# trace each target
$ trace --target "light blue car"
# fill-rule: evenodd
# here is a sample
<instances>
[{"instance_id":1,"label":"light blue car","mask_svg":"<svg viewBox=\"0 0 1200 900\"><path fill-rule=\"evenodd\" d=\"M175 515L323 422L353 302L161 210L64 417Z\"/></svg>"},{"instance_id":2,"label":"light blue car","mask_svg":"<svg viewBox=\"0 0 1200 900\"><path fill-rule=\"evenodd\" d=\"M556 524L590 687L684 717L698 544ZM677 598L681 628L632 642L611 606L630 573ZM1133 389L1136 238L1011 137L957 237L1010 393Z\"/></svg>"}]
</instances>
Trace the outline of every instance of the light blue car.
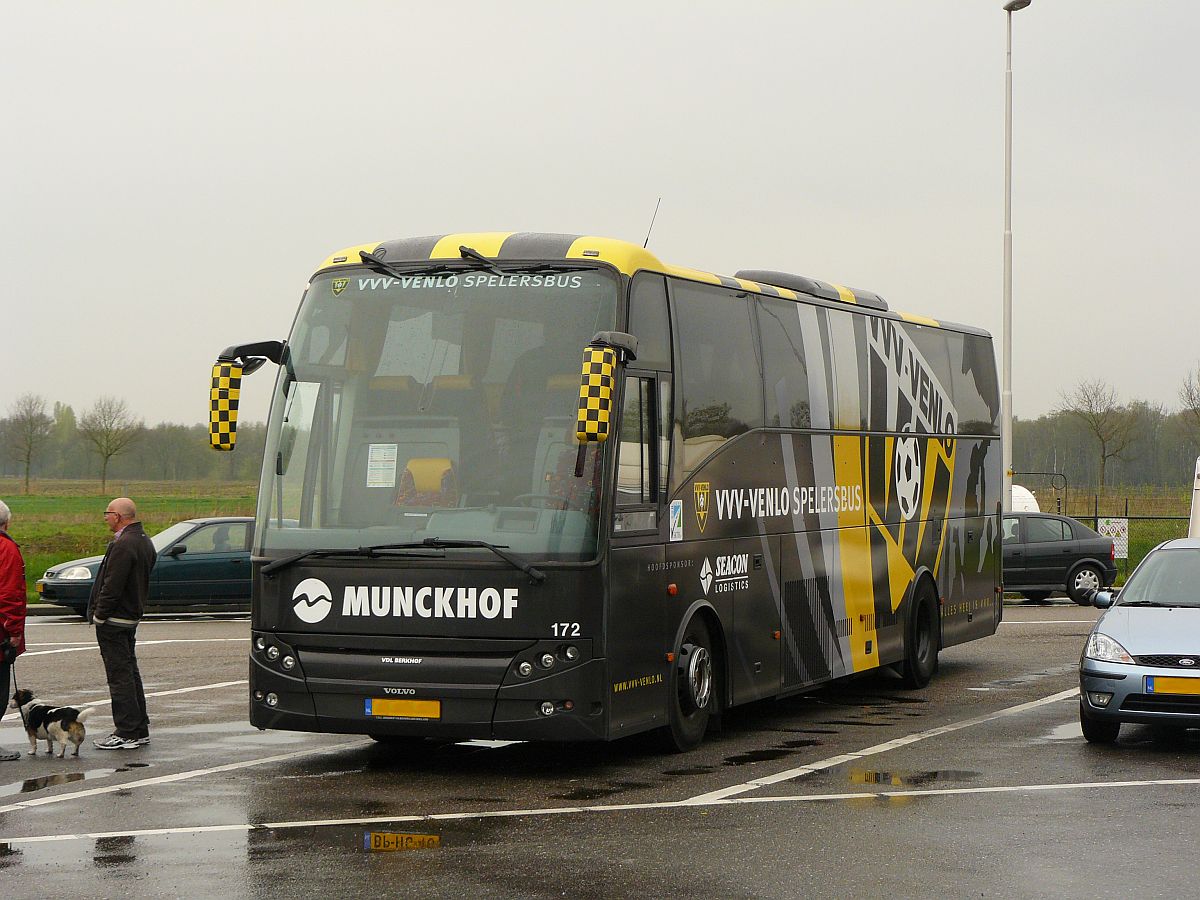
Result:
<instances>
[{"instance_id":1,"label":"light blue car","mask_svg":"<svg viewBox=\"0 0 1200 900\"><path fill-rule=\"evenodd\" d=\"M1165 731L1200 727L1200 538L1176 539L1161 544L1143 559L1120 591L1091 591L1091 603L1106 610L1090 633L1080 661L1080 720L1084 736L1091 743L1112 743L1117 739L1122 722L1146 723Z\"/></svg>"}]
</instances>

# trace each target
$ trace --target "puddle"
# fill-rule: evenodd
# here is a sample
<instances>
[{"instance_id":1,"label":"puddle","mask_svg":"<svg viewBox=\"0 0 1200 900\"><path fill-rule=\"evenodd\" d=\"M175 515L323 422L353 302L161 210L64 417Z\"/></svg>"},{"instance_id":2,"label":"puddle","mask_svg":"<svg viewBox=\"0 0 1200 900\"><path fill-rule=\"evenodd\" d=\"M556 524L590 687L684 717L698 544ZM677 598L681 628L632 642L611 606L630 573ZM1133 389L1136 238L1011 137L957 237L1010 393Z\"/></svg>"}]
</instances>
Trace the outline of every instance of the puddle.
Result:
<instances>
[{"instance_id":1,"label":"puddle","mask_svg":"<svg viewBox=\"0 0 1200 900\"><path fill-rule=\"evenodd\" d=\"M137 860L135 837L131 835L115 836L97 838L95 842L92 861L97 868L115 868L127 865Z\"/></svg>"},{"instance_id":2,"label":"puddle","mask_svg":"<svg viewBox=\"0 0 1200 900\"><path fill-rule=\"evenodd\" d=\"M663 774L666 776L692 776L708 774L715 768L711 766L695 766L691 767L667 770Z\"/></svg>"},{"instance_id":3,"label":"puddle","mask_svg":"<svg viewBox=\"0 0 1200 900\"><path fill-rule=\"evenodd\" d=\"M780 759L792 755L794 751L783 748L770 748L745 753L725 758L723 766L738 766Z\"/></svg>"},{"instance_id":4,"label":"puddle","mask_svg":"<svg viewBox=\"0 0 1200 900\"><path fill-rule=\"evenodd\" d=\"M114 774L127 771L134 767L149 767L148 763L129 763L128 767L95 769L80 772L58 773L27 779L23 781L0 786L0 796L9 796L32 793L52 787L84 780L88 780L108 777Z\"/></svg>"},{"instance_id":5,"label":"puddle","mask_svg":"<svg viewBox=\"0 0 1200 900\"><path fill-rule=\"evenodd\" d=\"M852 769L847 773L850 784L877 785L896 787L906 787L926 785L936 782L959 782L973 780L981 774L973 771L947 770L916 772Z\"/></svg>"},{"instance_id":6,"label":"puddle","mask_svg":"<svg viewBox=\"0 0 1200 900\"><path fill-rule=\"evenodd\" d=\"M815 739L797 739L795 740L785 741L780 746L784 748L797 748L815 746L821 745L822 741Z\"/></svg>"},{"instance_id":7,"label":"puddle","mask_svg":"<svg viewBox=\"0 0 1200 900\"><path fill-rule=\"evenodd\" d=\"M1042 740L1050 741L1071 740L1077 740L1082 739L1082 732L1080 724L1076 721L1072 721L1056 727L1052 729L1042 736Z\"/></svg>"},{"instance_id":8,"label":"puddle","mask_svg":"<svg viewBox=\"0 0 1200 900\"><path fill-rule=\"evenodd\" d=\"M875 727L889 727L889 723L857 720L824 720L821 724L852 726Z\"/></svg>"},{"instance_id":9,"label":"puddle","mask_svg":"<svg viewBox=\"0 0 1200 900\"><path fill-rule=\"evenodd\" d=\"M612 782L603 787L579 788L562 794L550 795L554 798L570 802L580 802L606 798L630 790L651 788L652 784L644 782Z\"/></svg>"}]
</instances>

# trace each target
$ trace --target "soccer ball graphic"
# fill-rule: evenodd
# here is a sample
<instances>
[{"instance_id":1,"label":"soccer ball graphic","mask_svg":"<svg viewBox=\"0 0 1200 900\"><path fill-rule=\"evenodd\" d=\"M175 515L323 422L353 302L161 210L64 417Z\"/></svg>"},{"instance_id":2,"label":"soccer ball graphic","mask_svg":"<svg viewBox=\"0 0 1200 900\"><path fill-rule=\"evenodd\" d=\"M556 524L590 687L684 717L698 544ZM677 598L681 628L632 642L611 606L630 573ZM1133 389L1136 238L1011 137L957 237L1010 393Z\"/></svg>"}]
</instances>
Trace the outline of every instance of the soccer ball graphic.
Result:
<instances>
[{"instance_id":1,"label":"soccer ball graphic","mask_svg":"<svg viewBox=\"0 0 1200 900\"><path fill-rule=\"evenodd\" d=\"M894 464L897 500L904 520L910 520L918 511L921 493L921 463L917 438L901 438L896 441Z\"/></svg>"}]
</instances>

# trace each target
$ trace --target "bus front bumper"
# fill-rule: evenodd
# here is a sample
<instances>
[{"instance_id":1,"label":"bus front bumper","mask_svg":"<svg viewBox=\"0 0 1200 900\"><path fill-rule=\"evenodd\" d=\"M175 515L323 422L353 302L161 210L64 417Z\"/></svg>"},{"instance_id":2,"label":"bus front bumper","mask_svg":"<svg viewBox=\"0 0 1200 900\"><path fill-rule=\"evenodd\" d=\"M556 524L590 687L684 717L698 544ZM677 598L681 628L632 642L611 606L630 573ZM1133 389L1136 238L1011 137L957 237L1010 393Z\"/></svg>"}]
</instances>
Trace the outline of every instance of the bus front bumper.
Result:
<instances>
[{"instance_id":1,"label":"bus front bumper","mask_svg":"<svg viewBox=\"0 0 1200 900\"><path fill-rule=\"evenodd\" d=\"M299 652L269 634L264 634L266 648L250 652L250 723L257 727L283 730L460 740L472 739L582 741L604 740L607 736L603 660L589 658L590 642L581 642L582 656L576 660L561 659L561 642L530 642L530 647L515 657L446 656L381 657L377 652ZM535 662L529 675L519 675L520 662L540 659L548 653L555 656L555 665L548 670ZM406 664L396 665L381 660L401 660Z\"/></svg>"}]
</instances>

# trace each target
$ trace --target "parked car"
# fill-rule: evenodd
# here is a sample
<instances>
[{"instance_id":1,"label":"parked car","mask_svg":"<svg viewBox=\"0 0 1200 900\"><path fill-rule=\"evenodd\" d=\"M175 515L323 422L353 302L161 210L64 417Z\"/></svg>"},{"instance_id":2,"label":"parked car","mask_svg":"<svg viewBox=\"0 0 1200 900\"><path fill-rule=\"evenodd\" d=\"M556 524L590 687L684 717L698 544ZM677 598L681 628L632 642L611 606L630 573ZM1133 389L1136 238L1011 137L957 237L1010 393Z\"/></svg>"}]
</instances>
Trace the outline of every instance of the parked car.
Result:
<instances>
[{"instance_id":1,"label":"parked car","mask_svg":"<svg viewBox=\"0 0 1200 900\"><path fill-rule=\"evenodd\" d=\"M1005 591L1017 591L1030 600L1045 600L1054 591L1065 591L1076 603L1087 605L1086 592L1112 585L1117 575L1114 541L1070 517L1041 513L1013 513L1003 517L1003 570Z\"/></svg>"},{"instance_id":2,"label":"parked car","mask_svg":"<svg viewBox=\"0 0 1200 900\"><path fill-rule=\"evenodd\" d=\"M158 555L151 577L148 605L172 607L195 605L248 605L250 596L250 550L254 519L247 517L194 518L174 524L150 538ZM66 606L83 616L102 556L67 561L48 569L36 585L37 591L46 601Z\"/></svg>"},{"instance_id":3,"label":"parked car","mask_svg":"<svg viewBox=\"0 0 1200 900\"><path fill-rule=\"evenodd\" d=\"M1091 591L1091 603L1107 611L1097 621L1088 638L1080 662L1080 721L1085 738L1092 743L1110 743L1116 740L1123 722L1147 723L1169 731L1200 726L1200 539L1186 538L1165 542L1145 557L1120 591Z\"/></svg>"}]
</instances>

